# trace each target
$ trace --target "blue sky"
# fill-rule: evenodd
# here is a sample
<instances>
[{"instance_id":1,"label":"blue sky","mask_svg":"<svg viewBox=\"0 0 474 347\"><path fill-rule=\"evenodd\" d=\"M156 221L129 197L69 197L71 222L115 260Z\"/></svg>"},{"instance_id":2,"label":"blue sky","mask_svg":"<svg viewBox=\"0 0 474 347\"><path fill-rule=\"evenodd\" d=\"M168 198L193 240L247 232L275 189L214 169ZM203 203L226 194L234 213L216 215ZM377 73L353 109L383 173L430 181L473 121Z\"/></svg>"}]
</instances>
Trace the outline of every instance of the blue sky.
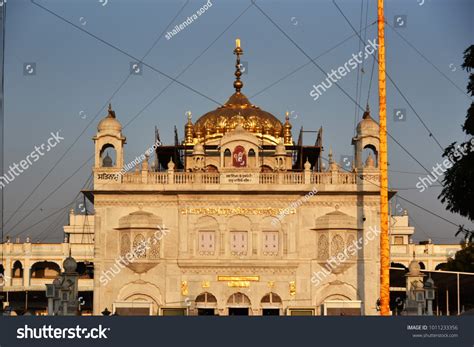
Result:
<instances>
[{"instance_id":1,"label":"blue sky","mask_svg":"<svg viewBox=\"0 0 474 347\"><path fill-rule=\"evenodd\" d=\"M7 10L5 62L5 165L19 162L39 144L46 142L52 132L61 131L64 140L5 188L5 216L7 220L83 130L83 135L5 228L5 234L39 235L46 241L59 241L62 237L61 223L65 222L66 214L58 214L33 227L28 227L72 201L91 173L92 161L85 165L48 199L47 195L81 166L93 153L93 137L98 122L106 113L104 106L128 76L128 80L111 100L118 118L125 126L124 133L127 137L126 160L131 160L153 143L153 126L158 125L163 142L173 142L173 125L177 126L182 138L186 111L191 110L195 118L217 106L213 102L176 83L168 87L157 99L144 109L171 81L144 65L142 75L129 76L132 57L141 58L159 40L143 61L172 77L178 76L191 62L196 60L177 80L223 104L232 93L235 37L241 38L244 55L242 60L248 62L248 73L243 75L244 92L253 102L283 120L286 110L293 111L294 138L301 126L308 130L324 129L325 157L331 146L337 160L342 155L352 155L351 141L356 115L354 103L334 85L315 102L309 94L312 87L326 78L312 63L264 91L271 84L308 61L307 57L254 6L247 0L211 0L212 6L190 25L168 40L163 35L202 7L208 1L114 0L36 0L38 6L27 0L8 0ZM386 0L386 21L393 27L396 16L402 16L407 25L402 28L386 28L387 70L414 108L443 146L466 139L460 128L471 100L405 43L395 32L401 34L463 91L467 83L467 75L460 67L463 51L472 43L474 2L467 0ZM345 40L349 39L315 61L326 71L339 67L360 51L360 42L331 0L261 1L256 3L307 55L316 57ZM441 162L441 151L396 89L387 83L388 131L428 169ZM393 142L389 140L390 186L400 190L402 196L456 223L472 226L467 220L447 212L437 198L441 188L433 187L421 193L414 187L419 177L425 174L423 169ZM431 238L437 242L455 242L455 227L401 200L398 209L407 208L417 227L417 239ZM370 95L368 91L372 59L364 64L360 102L364 107L368 96L374 118L378 117L377 70L374 74ZM368 4L367 21L365 7L362 13L362 27L369 26L360 34L367 39L376 38L376 0L363 1ZM361 0L338 0L338 4L357 31L361 24ZM355 70L339 81L340 85L355 99L357 75ZM396 108L407 109L406 121L394 122L393 113ZM26 63L36 63L36 75L26 77L23 70ZM39 6L44 7L71 23L66 22ZM98 38L122 50L116 51ZM308 135L306 143L315 142ZM223 32L238 17L237 21Z\"/></svg>"}]
</instances>

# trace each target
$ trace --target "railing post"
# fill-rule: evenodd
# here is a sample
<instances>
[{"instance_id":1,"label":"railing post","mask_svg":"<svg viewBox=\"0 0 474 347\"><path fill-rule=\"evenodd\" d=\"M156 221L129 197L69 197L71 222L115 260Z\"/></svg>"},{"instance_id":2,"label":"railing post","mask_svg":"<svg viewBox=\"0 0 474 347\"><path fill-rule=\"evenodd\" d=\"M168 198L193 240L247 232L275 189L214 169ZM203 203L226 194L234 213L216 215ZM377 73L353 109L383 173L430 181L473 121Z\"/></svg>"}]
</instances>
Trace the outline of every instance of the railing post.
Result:
<instances>
[{"instance_id":1,"label":"railing post","mask_svg":"<svg viewBox=\"0 0 474 347\"><path fill-rule=\"evenodd\" d=\"M278 177L277 175L278 184L284 184L284 172L280 171L277 173Z\"/></svg>"},{"instance_id":2,"label":"railing post","mask_svg":"<svg viewBox=\"0 0 474 347\"><path fill-rule=\"evenodd\" d=\"M311 178L311 173L310 168L308 168L305 164L304 175L303 179L304 179L303 183L306 184L310 184Z\"/></svg>"},{"instance_id":3,"label":"railing post","mask_svg":"<svg viewBox=\"0 0 474 347\"><path fill-rule=\"evenodd\" d=\"M172 184L176 183L174 181L174 170L172 169L168 169L168 184Z\"/></svg>"},{"instance_id":4,"label":"railing post","mask_svg":"<svg viewBox=\"0 0 474 347\"><path fill-rule=\"evenodd\" d=\"M193 183L200 184L202 183L203 176L202 172L201 172L192 173L195 175L195 182Z\"/></svg>"},{"instance_id":5,"label":"railing post","mask_svg":"<svg viewBox=\"0 0 474 347\"><path fill-rule=\"evenodd\" d=\"M141 182L146 184L147 182L148 184L148 165L149 155L147 154L145 155L145 159L142 163L141 168Z\"/></svg>"}]
</instances>

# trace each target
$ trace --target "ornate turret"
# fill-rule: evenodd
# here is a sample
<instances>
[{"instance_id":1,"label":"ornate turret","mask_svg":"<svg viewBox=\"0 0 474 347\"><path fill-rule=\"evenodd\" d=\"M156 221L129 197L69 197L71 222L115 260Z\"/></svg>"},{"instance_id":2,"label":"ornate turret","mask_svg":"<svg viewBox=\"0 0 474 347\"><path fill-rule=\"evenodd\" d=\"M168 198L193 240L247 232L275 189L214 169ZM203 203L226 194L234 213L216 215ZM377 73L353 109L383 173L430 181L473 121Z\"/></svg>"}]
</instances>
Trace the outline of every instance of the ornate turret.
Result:
<instances>
[{"instance_id":1,"label":"ornate turret","mask_svg":"<svg viewBox=\"0 0 474 347\"><path fill-rule=\"evenodd\" d=\"M286 170L286 155L287 157L286 149L284 143L283 138L280 138L279 144L276 146L275 155L275 162L274 166L276 170Z\"/></svg>"},{"instance_id":2,"label":"ornate turret","mask_svg":"<svg viewBox=\"0 0 474 347\"><path fill-rule=\"evenodd\" d=\"M364 167L363 158L363 154L364 150L369 149L371 150L374 158L372 158L374 167L376 167L378 160L378 155L380 142L379 137L379 126L375 120L371 117L369 105L367 105L361 121L357 124L356 136L352 139L352 143L354 146L354 154L355 168L359 170Z\"/></svg>"},{"instance_id":3,"label":"ornate turret","mask_svg":"<svg viewBox=\"0 0 474 347\"><path fill-rule=\"evenodd\" d=\"M99 123L97 127L98 132L93 138L95 145L95 168L108 168L121 169L123 166L123 146L126 142L126 138L122 134L122 124L117 120L115 112L112 108L112 104L109 104L107 114ZM113 161L109 153L112 152L112 157L115 157L115 164Z\"/></svg>"}]
</instances>

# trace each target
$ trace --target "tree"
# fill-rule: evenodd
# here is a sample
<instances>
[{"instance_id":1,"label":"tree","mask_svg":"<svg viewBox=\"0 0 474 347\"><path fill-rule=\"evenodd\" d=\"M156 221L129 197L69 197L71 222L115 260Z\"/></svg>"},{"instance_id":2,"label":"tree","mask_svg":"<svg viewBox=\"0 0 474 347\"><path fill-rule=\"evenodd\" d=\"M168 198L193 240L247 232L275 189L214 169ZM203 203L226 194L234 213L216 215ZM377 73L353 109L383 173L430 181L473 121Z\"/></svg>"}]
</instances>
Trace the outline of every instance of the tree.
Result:
<instances>
[{"instance_id":1,"label":"tree","mask_svg":"<svg viewBox=\"0 0 474 347\"><path fill-rule=\"evenodd\" d=\"M446 172L442 182L443 188L441 193L438 197L442 203L446 203L446 209L452 212L457 213L474 222L474 122L474 102L471 103L462 129L468 137L467 141L460 144L454 142L445 149L443 156L450 160L452 165ZM464 62L461 67L470 74L467 89L469 95L474 96L474 73L470 73L474 67L474 45L472 45L464 51ZM466 230L461 225L456 235L463 233L466 239L473 240L474 236L474 232Z\"/></svg>"},{"instance_id":2,"label":"tree","mask_svg":"<svg viewBox=\"0 0 474 347\"><path fill-rule=\"evenodd\" d=\"M469 272L474 272L474 243L467 244L463 243L462 245L462 249L457 252L454 257L449 259L445 266L443 266L442 270L450 271Z\"/></svg>"}]
</instances>

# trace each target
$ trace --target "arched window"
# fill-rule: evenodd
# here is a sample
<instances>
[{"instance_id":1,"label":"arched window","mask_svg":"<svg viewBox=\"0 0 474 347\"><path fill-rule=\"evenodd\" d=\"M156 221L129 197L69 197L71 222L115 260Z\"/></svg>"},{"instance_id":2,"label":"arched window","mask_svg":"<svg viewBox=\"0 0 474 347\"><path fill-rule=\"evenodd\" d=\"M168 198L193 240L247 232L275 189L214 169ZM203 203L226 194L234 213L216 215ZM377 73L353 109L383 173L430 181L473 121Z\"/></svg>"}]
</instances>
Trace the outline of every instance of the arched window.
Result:
<instances>
[{"instance_id":1,"label":"arched window","mask_svg":"<svg viewBox=\"0 0 474 347\"><path fill-rule=\"evenodd\" d=\"M447 263L441 263L439 264L435 267L436 272L437 271L442 270L445 270L446 272L447 268Z\"/></svg>"},{"instance_id":2,"label":"arched window","mask_svg":"<svg viewBox=\"0 0 474 347\"><path fill-rule=\"evenodd\" d=\"M261 172L264 173L269 173L273 172L273 170L270 166L266 165L262 165L261 168Z\"/></svg>"},{"instance_id":3,"label":"arched window","mask_svg":"<svg viewBox=\"0 0 474 347\"><path fill-rule=\"evenodd\" d=\"M245 294L238 292L229 297L227 304L230 306L246 306L244 307L250 306L250 300Z\"/></svg>"},{"instance_id":4,"label":"arched window","mask_svg":"<svg viewBox=\"0 0 474 347\"><path fill-rule=\"evenodd\" d=\"M404 267L404 265L399 263L391 262L390 267L395 268L407 269L405 265Z\"/></svg>"},{"instance_id":5,"label":"arched window","mask_svg":"<svg viewBox=\"0 0 474 347\"><path fill-rule=\"evenodd\" d=\"M369 156L369 154L372 158L374 163L374 167L378 167L378 153L375 147L375 146L368 144L363 148L362 157L362 162L363 166L366 166L367 160Z\"/></svg>"},{"instance_id":6,"label":"arched window","mask_svg":"<svg viewBox=\"0 0 474 347\"><path fill-rule=\"evenodd\" d=\"M196 297L195 301L197 307L208 306L216 306L217 304L217 300L215 296L208 292L204 292Z\"/></svg>"},{"instance_id":7,"label":"arched window","mask_svg":"<svg viewBox=\"0 0 474 347\"><path fill-rule=\"evenodd\" d=\"M424 269L422 270L426 269L425 264L423 262L419 262L420 268L420 269Z\"/></svg>"},{"instance_id":8,"label":"arched window","mask_svg":"<svg viewBox=\"0 0 474 347\"><path fill-rule=\"evenodd\" d=\"M216 173L218 172L218 168L214 165L208 165L205 167L205 171L207 172Z\"/></svg>"},{"instance_id":9,"label":"arched window","mask_svg":"<svg viewBox=\"0 0 474 347\"><path fill-rule=\"evenodd\" d=\"M261 302L262 306L271 306L280 305L282 304L282 300L280 296L275 293L271 292L267 294L261 299Z\"/></svg>"},{"instance_id":10,"label":"arched window","mask_svg":"<svg viewBox=\"0 0 474 347\"><path fill-rule=\"evenodd\" d=\"M77 271L79 275L79 278L84 279L92 279L93 277L93 263L89 262L78 262L77 265Z\"/></svg>"},{"instance_id":11,"label":"arched window","mask_svg":"<svg viewBox=\"0 0 474 347\"><path fill-rule=\"evenodd\" d=\"M55 278L59 275L61 270L60 269L59 265L53 262L44 261L42 262L38 262L34 264L31 268L31 278Z\"/></svg>"},{"instance_id":12,"label":"arched window","mask_svg":"<svg viewBox=\"0 0 474 347\"><path fill-rule=\"evenodd\" d=\"M224 152L224 166L227 167L231 166L232 164L231 151L228 149L227 148Z\"/></svg>"},{"instance_id":13,"label":"arched window","mask_svg":"<svg viewBox=\"0 0 474 347\"><path fill-rule=\"evenodd\" d=\"M100 159L101 167L114 167L116 164L116 151L113 145L111 144L105 144L102 148L100 153L101 161Z\"/></svg>"},{"instance_id":14,"label":"arched window","mask_svg":"<svg viewBox=\"0 0 474 347\"><path fill-rule=\"evenodd\" d=\"M14 262L12 269L12 277L15 278L22 278L23 276L23 270L22 263L18 260Z\"/></svg>"}]
</instances>

